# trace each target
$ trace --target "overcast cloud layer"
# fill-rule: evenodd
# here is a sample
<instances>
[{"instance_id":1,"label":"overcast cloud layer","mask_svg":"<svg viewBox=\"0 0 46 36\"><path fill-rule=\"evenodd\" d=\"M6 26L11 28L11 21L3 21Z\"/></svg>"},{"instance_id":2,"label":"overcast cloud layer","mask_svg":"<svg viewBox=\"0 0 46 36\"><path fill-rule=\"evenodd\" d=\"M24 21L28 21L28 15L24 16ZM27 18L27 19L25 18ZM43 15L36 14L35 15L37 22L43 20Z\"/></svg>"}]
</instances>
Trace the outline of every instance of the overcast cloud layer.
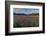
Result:
<instances>
[{"instance_id":1,"label":"overcast cloud layer","mask_svg":"<svg viewBox=\"0 0 46 36\"><path fill-rule=\"evenodd\" d=\"M13 13L19 13L30 14L35 13L39 13L39 9L27 8L14 8L13 11Z\"/></svg>"}]
</instances>

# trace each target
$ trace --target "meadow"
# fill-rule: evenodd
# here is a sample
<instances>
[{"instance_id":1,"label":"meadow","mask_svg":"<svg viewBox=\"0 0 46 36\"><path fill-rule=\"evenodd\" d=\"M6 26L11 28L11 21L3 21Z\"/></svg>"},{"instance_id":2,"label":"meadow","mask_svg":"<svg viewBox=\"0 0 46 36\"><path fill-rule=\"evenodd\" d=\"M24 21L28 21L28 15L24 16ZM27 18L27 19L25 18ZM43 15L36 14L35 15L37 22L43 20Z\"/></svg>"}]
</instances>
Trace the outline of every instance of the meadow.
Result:
<instances>
[{"instance_id":1,"label":"meadow","mask_svg":"<svg viewBox=\"0 0 46 36\"><path fill-rule=\"evenodd\" d=\"M32 15L28 16L20 15L14 15L14 17L13 15L14 19L13 23L14 21L13 25L14 23L14 28L19 27L39 27L39 15Z\"/></svg>"}]
</instances>

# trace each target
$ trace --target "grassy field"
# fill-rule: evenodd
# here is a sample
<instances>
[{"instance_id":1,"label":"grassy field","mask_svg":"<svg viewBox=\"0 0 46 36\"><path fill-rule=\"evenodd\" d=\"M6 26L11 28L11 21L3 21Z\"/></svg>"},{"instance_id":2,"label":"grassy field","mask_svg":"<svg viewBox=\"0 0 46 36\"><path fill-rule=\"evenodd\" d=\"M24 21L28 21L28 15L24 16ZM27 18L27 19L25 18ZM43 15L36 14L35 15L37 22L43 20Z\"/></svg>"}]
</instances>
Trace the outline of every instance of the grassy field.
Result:
<instances>
[{"instance_id":1,"label":"grassy field","mask_svg":"<svg viewBox=\"0 0 46 36\"><path fill-rule=\"evenodd\" d=\"M14 15L14 28L17 27L38 27L39 25L39 16L37 15L33 16L35 15L31 16L26 16L18 15Z\"/></svg>"}]
</instances>

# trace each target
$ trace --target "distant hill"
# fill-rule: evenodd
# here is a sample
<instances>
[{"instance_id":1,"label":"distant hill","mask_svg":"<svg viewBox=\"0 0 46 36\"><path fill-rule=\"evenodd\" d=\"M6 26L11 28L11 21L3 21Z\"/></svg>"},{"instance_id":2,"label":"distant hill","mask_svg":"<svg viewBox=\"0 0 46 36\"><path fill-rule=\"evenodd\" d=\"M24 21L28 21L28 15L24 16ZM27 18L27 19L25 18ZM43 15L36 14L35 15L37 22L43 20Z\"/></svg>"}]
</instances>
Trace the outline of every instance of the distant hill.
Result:
<instances>
[{"instance_id":1,"label":"distant hill","mask_svg":"<svg viewBox=\"0 0 46 36\"><path fill-rule=\"evenodd\" d=\"M12 13L15 15L25 15L27 14L21 13Z\"/></svg>"},{"instance_id":2,"label":"distant hill","mask_svg":"<svg viewBox=\"0 0 46 36\"><path fill-rule=\"evenodd\" d=\"M34 13L30 14L18 13L13 13L13 15L39 15L39 13Z\"/></svg>"}]
</instances>

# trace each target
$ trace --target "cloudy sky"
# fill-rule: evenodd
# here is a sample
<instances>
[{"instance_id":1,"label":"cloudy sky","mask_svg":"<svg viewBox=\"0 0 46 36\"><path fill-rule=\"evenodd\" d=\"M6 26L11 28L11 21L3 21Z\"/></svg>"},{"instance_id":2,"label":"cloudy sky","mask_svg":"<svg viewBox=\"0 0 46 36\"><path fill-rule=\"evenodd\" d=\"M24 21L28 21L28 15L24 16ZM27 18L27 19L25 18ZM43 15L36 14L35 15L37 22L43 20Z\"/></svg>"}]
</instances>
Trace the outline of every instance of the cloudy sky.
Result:
<instances>
[{"instance_id":1,"label":"cloudy sky","mask_svg":"<svg viewBox=\"0 0 46 36\"><path fill-rule=\"evenodd\" d=\"M39 13L39 9L27 8L14 8L13 11L13 13L21 13L28 14L35 13Z\"/></svg>"}]
</instances>

